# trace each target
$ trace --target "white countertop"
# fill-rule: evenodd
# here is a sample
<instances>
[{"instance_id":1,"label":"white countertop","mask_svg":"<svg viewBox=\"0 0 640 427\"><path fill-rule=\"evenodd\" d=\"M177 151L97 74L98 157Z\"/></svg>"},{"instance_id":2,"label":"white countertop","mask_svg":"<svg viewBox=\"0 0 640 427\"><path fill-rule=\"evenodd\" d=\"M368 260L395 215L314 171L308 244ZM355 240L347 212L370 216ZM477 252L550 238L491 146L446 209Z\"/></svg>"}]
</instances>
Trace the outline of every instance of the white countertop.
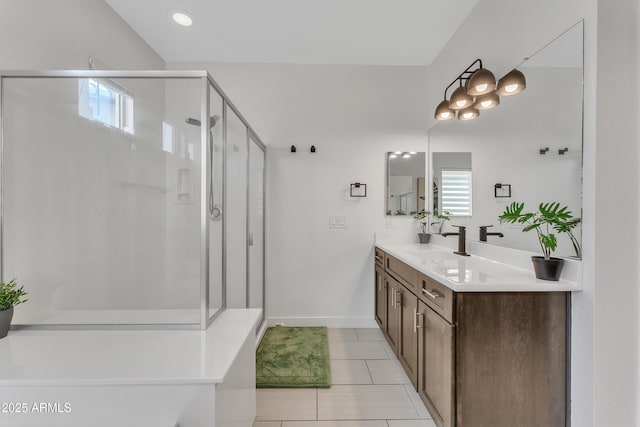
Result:
<instances>
[{"instance_id":1,"label":"white countertop","mask_svg":"<svg viewBox=\"0 0 640 427\"><path fill-rule=\"evenodd\" d=\"M23 330L11 331L7 337L0 340L0 386L47 385L183 384L221 383L247 337L255 341L253 333L261 314L261 309L226 309L206 331L180 330L83 330L63 331Z\"/></svg>"},{"instance_id":2,"label":"white countertop","mask_svg":"<svg viewBox=\"0 0 640 427\"><path fill-rule=\"evenodd\" d=\"M401 243L388 243L376 242L376 246L406 264L443 284L456 292L524 292L577 291L581 290L578 283L562 280L556 282L537 279L533 272L533 268L529 270L517 267L474 255L467 257L453 254L451 249L431 244Z\"/></svg>"}]
</instances>

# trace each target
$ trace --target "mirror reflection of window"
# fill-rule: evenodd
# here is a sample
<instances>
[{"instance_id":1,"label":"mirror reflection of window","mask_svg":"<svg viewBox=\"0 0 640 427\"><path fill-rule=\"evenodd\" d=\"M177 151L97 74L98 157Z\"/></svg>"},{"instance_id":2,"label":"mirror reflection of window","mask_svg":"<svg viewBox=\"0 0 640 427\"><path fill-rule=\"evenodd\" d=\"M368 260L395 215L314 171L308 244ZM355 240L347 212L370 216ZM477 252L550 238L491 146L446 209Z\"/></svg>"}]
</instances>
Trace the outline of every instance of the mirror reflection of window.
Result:
<instances>
[{"instance_id":1,"label":"mirror reflection of window","mask_svg":"<svg viewBox=\"0 0 640 427\"><path fill-rule=\"evenodd\" d=\"M410 152L396 151L386 153L387 161L387 191L386 206L385 210L387 215L400 216L407 216L410 212L426 208L425 177L425 164L426 154L423 152Z\"/></svg>"},{"instance_id":2,"label":"mirror reflection of window","mask_svg":"<svg viewBox=\"0 0 640 427\"><path fill-rule=\"evenodd\" d=\"M453 216L472 216L471 206L472 196L472 174L471 170L456 170L442 169L442 212L448 212Z\"/></svg>"},{"instance_id":3,"label":"mirror reflection of window","mask_svg":"<svg viewBox=\"0 0 640 427\"><path fill-rule=\"evenodd\" d=\"M433 205L431 210L435 213L439 213L448 212L451 216L468 217L472 216L472 154L469 152L433 152L432 157L433 182L432 195Z\"/></svg>"}]
</instances>

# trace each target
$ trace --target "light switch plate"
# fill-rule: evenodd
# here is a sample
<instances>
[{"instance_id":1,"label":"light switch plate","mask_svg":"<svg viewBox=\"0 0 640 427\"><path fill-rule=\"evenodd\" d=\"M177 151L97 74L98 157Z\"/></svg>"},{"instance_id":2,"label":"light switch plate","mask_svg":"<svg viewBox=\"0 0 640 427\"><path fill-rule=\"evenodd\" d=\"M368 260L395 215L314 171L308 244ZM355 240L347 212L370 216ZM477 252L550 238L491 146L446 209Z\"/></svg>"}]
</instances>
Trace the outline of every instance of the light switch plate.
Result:
<instances>
[{"instance_id":1,"label":"light switch plate","mask_svg":"<svg viewBox=\"0 0 640 427\"><path fill-rule=\"evenodd\" d=\"M330 216L329 217L329 227L332 228L346 228L346 217L343 215L332 215Z\"/></svg>"}]
</instances>

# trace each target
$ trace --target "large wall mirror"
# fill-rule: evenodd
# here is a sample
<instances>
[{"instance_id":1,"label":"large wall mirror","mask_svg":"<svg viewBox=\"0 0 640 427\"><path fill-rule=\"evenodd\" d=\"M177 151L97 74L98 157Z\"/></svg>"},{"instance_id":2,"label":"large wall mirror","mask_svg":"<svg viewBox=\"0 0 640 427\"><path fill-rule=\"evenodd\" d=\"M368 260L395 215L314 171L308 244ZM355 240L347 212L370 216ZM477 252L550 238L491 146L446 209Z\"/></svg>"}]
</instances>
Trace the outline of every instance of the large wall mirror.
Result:
<instances>
[{"instance_id":1,"label":"large wall mirror","mask_svg":"<svg viewBox=\"0 0 640 427\"><path fill-rule=\"evenodd\" d=\"M426 152L405 152L397 151L386 153L387 169L386 202L385 210L387 215L400 216L407 216L413 211L419 211L426 208L426 193L425 166Z\"/></svg>"},{"instance_id":2,"label":"large wall mirror","mask_svg":"<svg viewBox=\"0 0 640 427\"><path fill-rule=\"evenodd\" d=\"M430 209L442 209L442 159L446 158L450 165L459 165L462 158L468 157L472 188L471 198L472 208L467 216L453 217L449 224L468 225L467 237L472 240L479 240L479 226L492 226L489 231L504 236L488 235L487 243L536 252L541 250L534 232L525 233L517 226L498 223L498 217L513 201L524 202L526 211L536 211L540 202L556 202L568 207L575 217L581 217L582 187L583 36L583 24L579 23L549 43L516 67L526 75L527 89L514 96L502 97L500 106L489 110L483 110L477 119L469 121L450 120L439 123L429 130L429 148L431 184ZM574 257L578 255L568 236L559 235L556 256ZM581 240L579 228L574 234ZM457 153L458 158L451 157Z\"/></svg>"}]
</instances>

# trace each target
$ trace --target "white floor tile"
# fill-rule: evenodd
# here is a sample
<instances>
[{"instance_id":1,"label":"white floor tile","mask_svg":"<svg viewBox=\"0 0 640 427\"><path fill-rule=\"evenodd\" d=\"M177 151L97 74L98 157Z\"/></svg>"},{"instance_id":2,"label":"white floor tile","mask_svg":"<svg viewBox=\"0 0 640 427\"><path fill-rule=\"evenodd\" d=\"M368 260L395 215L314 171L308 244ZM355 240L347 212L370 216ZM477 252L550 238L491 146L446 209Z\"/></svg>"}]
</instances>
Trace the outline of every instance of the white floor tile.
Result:
<instances>
[{"instance_id":1,"label":"white floor tile","mask_svg":"<svg viewBox=\"0 0 640 427\"><path fill-rule=\"evenodd\" d=\"M331 366L332 384L336 385L361 384L372 384L372 380L366 362L363 360L337 360L331 360Z\"/></svg>"},{"instance_id":2,"label":"white floor tile","mask_svg":"<svg viewBox=\"0 0 640 427\"><path fill-rule=\"evenodd\" d=\"M402 385L338 385L328 389L318 389L318 420L349 420L378 419L418 419L419 415Z\"/></svg>"},{"instance_id":3,"label":"white floor tile","mask_svg":"<svg viewBox=\"0 0 640 427\"><path fill-rule=\"evenodd\" d=\"M366 362L368 367L374 384L411 384L410 380L404 371L399 361L395 360L370 360Z\"/></svg>"},{"instance_id":4,"label":"white floor tile","mask_svg":"<svg viewBox=\"0 0 640 427\"><path fill-rule=\"evenodd\" d=\"M386 340L382 332L379 328L369 328L361 329L363 328L355 330L359 341L379 341Z\"/></svg>"},{"instance_id":5,"label":"white floor tile","mask_svg":"<svg viewBox=\"0 0 640 427\"><path fill-rule=\"evenodd\" d=\"M329 343L330 357L332 359L359 359L363 360L388 359L389 357L385 350L382 342L372 341L365 341L361 342L355 341L334 341Z\"/></svg>"},{"instance_id":6,"label":"white floor tile","mask_svg":"<svg viewBox=\"0 0 640 427\"><path fill-rule=\"evenodd\" d=\"M383 348L384 348L387 354L389 359L397 359L397 358L394 351L386 340L382 341Z\"/></svg>"},{"instance_id":7,"label":"white floor tile","mask_svg":"<svg viewBox=\"0 0 640 427\"><path fill-rule=\"evenodd\" d=\"M317 393L316 389L257 389L257 398L256 421L283 420L317 420Z\"/></svg>"},{"instance_id":8,"label":"white floor tile","mask_svg":"<svg viewBox=\"0 0 640 427\"><path fill-rule=\"evenodd\" d=\"M281 427L282 423L281 421L257 421L253 423L253 427Z\"/></svg>"},{"instance_id":9,"label":"white floor tile","mask_svg":"<svg viewBox=\"0 0 640 427\"><path fill-rule=\"evenodd\" d=\"M337 421L333 420L331 421L292 421L284 422L282 427L388 427L386 420L364 420L342 421Z\"/></svg>"},{"instance_id":10,"label":"white floor tile","mask_svg":"<svg viewBox=\"0 0 640 427\"><path fill-rule=\"evenodd\" d=\"M358 337L355 329L347 328L328 328L328 341L357 341Z\"/></svg>"},{"instance_id":11,"label":"white floor tile","mask_svg":"<svg viewBox=\"0 0 640 427\"><path fill-rule=\"evenodd\" d=\"M410 385L404 385L405 389L411 400L415 408L419 415L419 418L426 418L430 419L432 418L429 413L413 386L409 384Z\"/></svg>"},{"instance_id":12,"label":"white floor tile","mask_svg":"<svg viewBox=\"0 0 640 427\"><path fill-rule=\"evenodd\" d=\"M388 426L391 427L437 427L435 423L430 419L424 419L422 420L388 420Z\"/></svg>"}]
</instances>

